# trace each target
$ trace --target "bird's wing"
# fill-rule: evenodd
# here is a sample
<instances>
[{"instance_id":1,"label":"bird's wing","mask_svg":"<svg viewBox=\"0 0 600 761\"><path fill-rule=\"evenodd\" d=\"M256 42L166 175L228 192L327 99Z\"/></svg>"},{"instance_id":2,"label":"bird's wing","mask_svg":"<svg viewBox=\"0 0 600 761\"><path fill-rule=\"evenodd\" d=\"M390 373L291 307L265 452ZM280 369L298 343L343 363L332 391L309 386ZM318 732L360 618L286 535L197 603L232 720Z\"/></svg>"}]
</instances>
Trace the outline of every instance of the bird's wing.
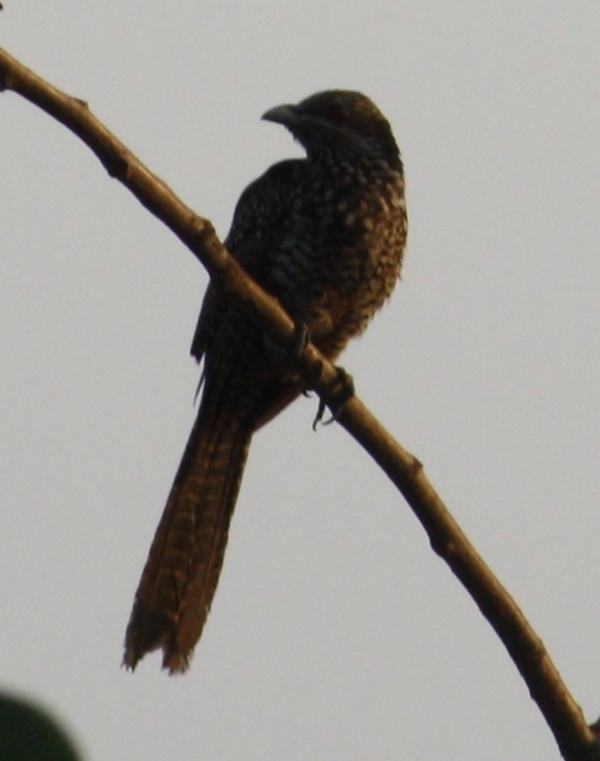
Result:
<instances>
[{"instance_id":1,"label":"bird's wing","mask_svg":"<svg viewBox=\"0 0 600 761\"><path fill-rule=\"evenodd\" d=\"M236 206L230 231L225 240L225 245L228 251L253 279L263 285L265 266L269 254L278 244L282 234L283 222L288 215L291 194L305 165L305 161L292 159L275 164L244 190ZM227 313L227 299L219 285L211 282L206 291L191 346L191 353L199 363L218 332L221 322Z\"/></svg>"}]
</instances>

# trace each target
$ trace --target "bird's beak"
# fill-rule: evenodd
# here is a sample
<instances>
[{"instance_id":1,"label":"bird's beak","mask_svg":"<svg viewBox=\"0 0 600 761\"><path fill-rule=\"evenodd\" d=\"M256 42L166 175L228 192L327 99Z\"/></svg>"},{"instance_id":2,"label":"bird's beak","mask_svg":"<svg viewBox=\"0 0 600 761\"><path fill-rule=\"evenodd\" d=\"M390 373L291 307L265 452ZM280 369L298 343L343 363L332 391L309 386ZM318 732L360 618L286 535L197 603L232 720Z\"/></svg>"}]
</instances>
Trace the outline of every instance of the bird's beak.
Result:
<instances>
[{"instance_id":1,"label":"bird's beak","mask_svg":"<svg viewBox=\"0 0 600 761\"><path fill-rule=\"evenodd\" d=\"M295 123L298 119L296 106L289 104L284 104L271 108L262 115L262 119L264 120L273 122L288 126Z\"/></svg>"}]
</instances>

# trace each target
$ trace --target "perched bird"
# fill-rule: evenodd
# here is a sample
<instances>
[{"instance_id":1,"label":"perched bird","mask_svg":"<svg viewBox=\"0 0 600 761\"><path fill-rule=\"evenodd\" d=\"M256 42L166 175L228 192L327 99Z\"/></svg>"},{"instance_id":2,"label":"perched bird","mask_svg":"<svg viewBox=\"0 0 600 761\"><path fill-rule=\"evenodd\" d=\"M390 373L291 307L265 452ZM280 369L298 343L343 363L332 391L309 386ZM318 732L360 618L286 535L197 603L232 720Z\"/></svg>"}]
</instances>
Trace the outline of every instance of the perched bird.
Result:
<instances>
[{"instance_id":1,"label":"perched bird","mask_svg":"<svg viewBox=\"0 0 600 761\"><path fill-rule=\"evenodd\" d=\"M230 253L265 290L275 296L299 326L307 327L309 338L329 360L334 360L352 337L359 335L393 290L400 273L407 232L403 166L390 124L370 99L358 92L334 90L317 93L295 105L283 105L268 110L262 118L285 126L306 151L306 157L278 162L248 187L240 197L225 244ZM124 664L132 670L147 652L162 647L164 667L171 673L184 672L206 621L222 567L230 521L235 504L251 439L256 430L275 416L305 389L302 380L291 368L291 363L266 340L262 331L214 284L208 285L190 352L203 365L202 390L198 413L143 572L126 633Z\"/></svg>"}]
</instances>

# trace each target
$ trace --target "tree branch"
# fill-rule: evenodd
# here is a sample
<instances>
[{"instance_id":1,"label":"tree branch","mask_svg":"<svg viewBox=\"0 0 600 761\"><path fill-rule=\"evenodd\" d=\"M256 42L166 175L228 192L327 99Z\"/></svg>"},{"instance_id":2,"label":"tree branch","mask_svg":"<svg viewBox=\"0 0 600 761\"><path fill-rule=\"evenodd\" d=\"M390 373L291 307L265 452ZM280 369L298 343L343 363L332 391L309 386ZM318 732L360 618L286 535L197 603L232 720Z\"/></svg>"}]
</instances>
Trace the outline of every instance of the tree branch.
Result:
<instances>
[{"instance_id":1,"label":"tree branch","mask_svg":"<svg viewBox=\"0 0 600 761\"><path fill-rule=\"evenodd\" d=\"M569 761L600 759L595 733L586 724L580 708L568 691L539 639L512 598L496 578L461 530L426 477L421 463L398 444L354 395L338 413L336 419L376 461L404 496L429 536L433 550L443 558L471 595L506 647L555 737L563 757ZM175 196L168 186L148 169L103 125L95 118L84 101L67 95L44 81L0 48L0 90L13 90L48 113L82 139L101 161L110 176L119 180L153 214L168 226L225 289L271 337L291 346L296 339L294 324L275 299L260 289L228 254L209 221L200 217ZM308 383L328 406L335 406L339 377L336 368L324 358L312 344L307 344L298 360L299 369Z\"/></svg>"}]
</instances>

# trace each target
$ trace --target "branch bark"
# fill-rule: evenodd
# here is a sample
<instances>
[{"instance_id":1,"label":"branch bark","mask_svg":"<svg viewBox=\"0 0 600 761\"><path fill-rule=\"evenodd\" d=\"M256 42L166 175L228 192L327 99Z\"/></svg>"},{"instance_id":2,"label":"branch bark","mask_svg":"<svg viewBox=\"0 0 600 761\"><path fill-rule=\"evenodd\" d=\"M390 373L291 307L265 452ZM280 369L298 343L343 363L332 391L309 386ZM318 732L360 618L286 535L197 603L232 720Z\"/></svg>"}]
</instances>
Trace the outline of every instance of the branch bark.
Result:
<instances>
[{"instance_id":1,"label":"branch bark","mask_svg":"<svg viewBox=\"0 0 600 761\"><path fill-rule=\"evenodd\" d=\"M336 419L375 460L403 495L427 533L434 551L442 557L470 594L503 643L526 683L554 736L563 757L569 761L600 759L600 751L595 732L586 723L580 708L568 691L542 643L514 601L470 543L426 477L421 463L399 445L354 395L336 415ZM228 254L209 221L197 215L178 198L165 183L147 168L93 115L84 101L65 94L42 79L0 48L0 90L12 90L42 109L77 135L97 156L110 176L120 181L153 214L168 226L206 268L212 278L218 279L226 290L273 339L292 346L297 339L293 322L276 300L260 289ZM337 369L324 358L312 344L307 344L297 361L308 387L315 390L325 404L334 408L339 387Z\"/></svg>"}]
</instances>

